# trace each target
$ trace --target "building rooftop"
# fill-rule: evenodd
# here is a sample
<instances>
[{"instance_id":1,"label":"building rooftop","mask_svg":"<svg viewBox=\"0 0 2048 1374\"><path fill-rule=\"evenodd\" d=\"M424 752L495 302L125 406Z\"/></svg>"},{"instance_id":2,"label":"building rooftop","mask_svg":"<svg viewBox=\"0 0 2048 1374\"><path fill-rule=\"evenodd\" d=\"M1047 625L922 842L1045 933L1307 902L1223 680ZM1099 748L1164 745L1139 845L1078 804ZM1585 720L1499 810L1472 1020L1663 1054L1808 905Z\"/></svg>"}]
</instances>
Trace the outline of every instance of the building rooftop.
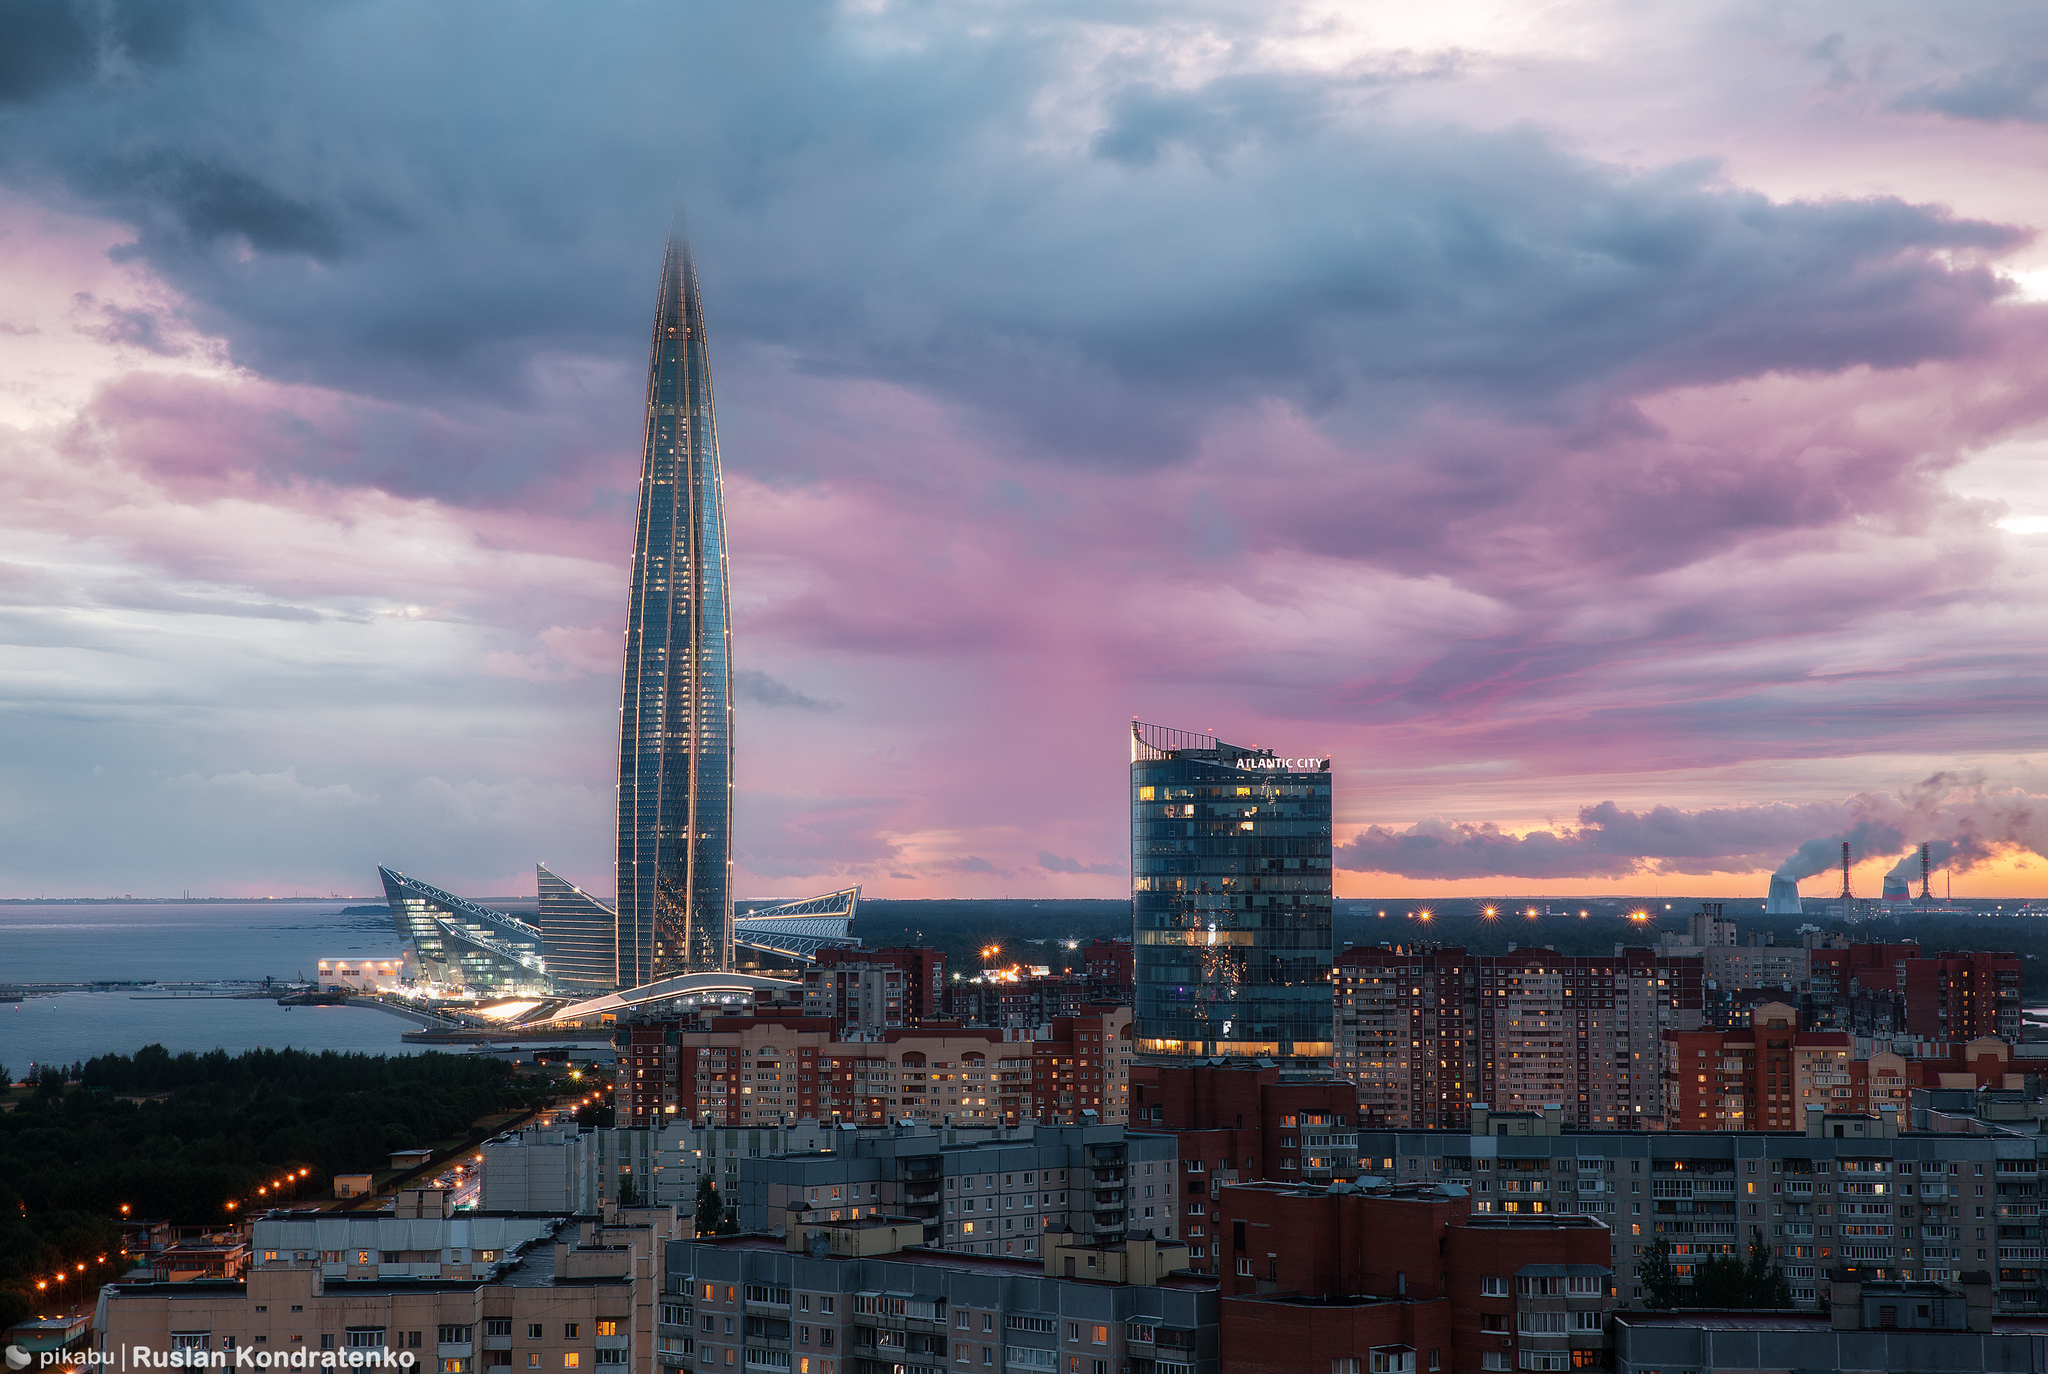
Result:
<instances>
[{"instance_id":1,"label":"building rooftop","mask_svg":"<svg viewBox=\"0 0 2048 1374\"><path fill-rule=\"evenodd\" d=\"M1829 1332L1834 1330L1829 1314L1794 1311L1683 1310L1645 1311L1616 1309L1613 1320L1632 1326L1680 1326L1714 1330L1771 1332L1792 1334ZM2048 1314L2019 1316L1992 1315L1992 1335L2048 1335ZM1898 1327L1896 1334L1939 1338L1971 1335L1975 1333ZM1876 1335L1879 1330L1867 1329L1841 1333L1847 1335Z\"/></svg>"},{"instance_id":2,"label":"building rooftop","mask_svg":"<svg viewBox=\"0 0 2048 1374\"><path fill-rule=\"evenodd\" d=\"M866 1262L902 1263L1002 1277L1047 1278L1043 1259L967 1254L920 1248L910 1248L884 1254L861 1257ZM686 1243L726 1250L757 1251L780 1254L790 1253L783 1238L755 1234L700 1238ZM1157 1287L1174 1289L1211 1290L1217 1287L1216 1277L1177 1272L1162 1279ZM1076 1278L1059 1281L1084 1283L1104 1281Z\"/></svg>"}]
</instances>

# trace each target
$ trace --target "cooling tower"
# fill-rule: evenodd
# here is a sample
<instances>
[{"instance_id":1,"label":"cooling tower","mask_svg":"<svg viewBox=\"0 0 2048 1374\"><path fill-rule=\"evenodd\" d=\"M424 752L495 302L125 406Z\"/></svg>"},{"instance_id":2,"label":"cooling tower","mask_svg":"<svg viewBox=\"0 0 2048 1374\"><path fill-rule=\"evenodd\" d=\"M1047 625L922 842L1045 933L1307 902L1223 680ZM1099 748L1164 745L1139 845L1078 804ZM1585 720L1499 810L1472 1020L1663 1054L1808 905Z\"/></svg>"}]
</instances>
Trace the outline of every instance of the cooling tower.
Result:
<instances>
[{"instance_id":1,"label":"cooling tower","mask_svg":"<svg viewBox=\"0 0 2048 1374\"><path fill-rule=\"evenodd\" d=\"M1765 909L1766 915L1799 915L1803 912L1796 879L1783 875L1775 875L1771 878Z\"/></svg>"}]
</instances>

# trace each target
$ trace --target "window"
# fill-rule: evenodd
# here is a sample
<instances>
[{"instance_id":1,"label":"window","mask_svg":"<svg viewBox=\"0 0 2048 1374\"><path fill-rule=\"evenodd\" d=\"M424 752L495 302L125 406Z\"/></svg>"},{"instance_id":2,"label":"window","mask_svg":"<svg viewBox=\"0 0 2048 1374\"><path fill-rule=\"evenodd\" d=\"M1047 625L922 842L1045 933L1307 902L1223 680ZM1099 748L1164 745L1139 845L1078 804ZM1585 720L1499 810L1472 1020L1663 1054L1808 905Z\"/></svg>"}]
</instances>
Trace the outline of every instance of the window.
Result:
<instances>
[{"instance_id":1,"label":"window","mask_svg":"<svg viewBox=\"0 0 2048 1374\"><path fill-rule=\"evenodd\" d=\"M528 1323L526 1334L528 1339L538 1340L543 1338L543 1323Z\"/></svg>"},{"instance_id":2,"label":"window","mask_svg":"<svg viewBox=\"0 0 2048 1374\"><path fill-rule=\"evenodd\" d=\"M1520 1312L1520 1331L1525 1334L1564 1334L1566 1327L1566 1312L1526 1311Z\"/></svg>"},{"instance_id":3,"label":"window","mask_svg":"<svg viewBox=\"0 0 2048 1374\"><path fill-rule=\"evenodd\" d=\"M1604 1313L1597 1311L1575 1311L1570 1314L1572 1331L1579 1333L1597 1333L1604 1330Z\"/></svg>"},{"instance_id":4,"label":"window","mask_svg":"<svg viewBox=\"0 0 2048 1374\"><path fill-rule=\"evenodd\" d=\"M1372 1350L1370 1357L1370 1369L1373 1374L1415 1374L1414 1350L1400 1347Z\"/></svg>"},{"instance_id":5,"label":"window","mask_svg":"<svg viewBox=\"0 0 2048 1374\"><path fill-rule=\"evenodd\" d=\"M563 1337L567 1340L577 1340L580 1336L580 1323L565 1323L563 1329Z\"/></svg>"},{"instance_id":6,"label":"window","mask_svg":"<svg viewBox=\"0 0 2048 1374\"><path fill-rule=\"evenodd\" d=\"M438 1329L438 1340L441 1345L471 1343L473 1328L466 1325L441 1325Z\"/></svg>"},{"instance_id":7,"label":"window","mask_svg":"<svg viewBox=\"0 0 2048 1374\"><path fill-rule=\"evenodd\" d=\"M1355 1355L1346 1357L1332 1357L1331 1362L1331 1374L1360 1374L1360 1361Z\"/></svg>"},{"instance_id":8,"label":"window","mask_svg":"<svg viewBox=\"0 0 2048 1374\"><path fill-rule=\"evenodd\" d=\"M1236 1263L1236 1272L1237 1276L1252 1277L1251 1260L1247 1257L1239 1257Z\"/></svg>"},{"instance_id":9,"label":"window","mask_svg":"<svg viewBox=\"0 0 2048 1374\"><path fill-rule=\"evenodd\" d=\"M1480 1295L1484 1297L1508 1297L1508 1283L1505 1276L1483 1276L1480 1281Z\"/></svg>"},{"instance_id":10,"label":"window","mask_svg":"<svg viewBox=\"0 0 2048 1374\"><path fill-rule=\"evenodd\" d=\"M1126 1339L1133 1342L1150 1343L1155 1342L1155 1326L1148 1324L1135 1322L1128 1322L1126 1328Z\"/></svg>"},{"instance_id":11,"label":"window","mask_svg":"<svg viewBox=\"0 0 2048 1374\"><path fill-rule=\"evenodd\" d=\"M1109 1341L1109 1329L1107 1325L1091 1325L1090 1330L1090 1343L1100 1345L1107 1345Z\"/></svg>"},{"instance_id":12,"label":"window","mask_svg":"<svg viewBox=\"0 0 2048 1374\"><path fill-rule=\"evenodd\" d=\"M468 1360L463 1357L446 1357L441 1359L440 1364L441 1374L466 1374L468 1367Z\"/></svg>"},{"instance_id":13,"label":"window","mask_svg":"<svg viewBox=\"0 0 2048 1374\"><path fill-rule=\"evenodd\" d=\"M562 1367L566 1369L580 1368L580 1352L564 1352Z\"/></svg>"},{"instance_id":14,"label":"window","mask_svg":"<svg viewBox=\"0 0 2048 1374\"><path fill-rule=\"evenodd\" d=\"M1597 1274L1589 1276L1573 1276L1568 1279L1568 1294L1575 1296L1603 1296L1605 1291L1605 1279Z\"/></svg>"},{"instance_id":15,"label":"window","mask_svg":"<svg viewBox=\"0 0 2048 1374\"><path fill-rule=\"evenodd\" d=\"M1506 1351L1488 1351L1482 1353L1482 1369L1488 1371L1504 1371L1510 1368Z\"/></svg>"},{"instance_id":16,"label":"window","mask_svg":"<svg viewBox=\"0 0 2048 1374\"><path fill-rule=\"evenodd\" d=\"M1010 1330L1035 1332L1045 1334L1055 1334L1057 1330L1056 1319L1009 1314L1006 1318L1005 1327Z\"/></svg>"},{"instance_id":17,"label":"window","mask_svg":"<svg viewBox=\"0 0 2048 1374\"><path fill-rule=\"evenodd\" d=\"M832 1296L820 1296L818 1300L820 1313L831 1314L835 1312L835 1305L836 1299Z\"/></svg>"},{"instance_id":18,"label":"window","mask_svg":"<svg viewBox=\"0 0 2048 1374\"><path fill-rule=\"evenodd\" d=\"M600 1337L612 1337L620 1335L620 1319L614 1318L610 1319L599 1319L596 1323L596 1335Z\"/></svg>"},{"instance_id":19,"label":"window","mask_svg":"<svg viewBox=\"0 0 2048 1374\"><path fill-rule=\"evenodd\" d=\"M384 1328L357 1327L348 1329L345 1334L347 1348L383 1348L386 1344Z\"/></svg>"},{"instance_id":20,"label":"window","mask_svg":"<svg viewBox=\"0 0 2048 1374\"><path fill-rule=\"evenodd\" d=\"M509 1337L512 1333L512 1322L508 1319L490 1319L485 1322L486 1336L500 1336Z\"/></svg>"}]
</instances>

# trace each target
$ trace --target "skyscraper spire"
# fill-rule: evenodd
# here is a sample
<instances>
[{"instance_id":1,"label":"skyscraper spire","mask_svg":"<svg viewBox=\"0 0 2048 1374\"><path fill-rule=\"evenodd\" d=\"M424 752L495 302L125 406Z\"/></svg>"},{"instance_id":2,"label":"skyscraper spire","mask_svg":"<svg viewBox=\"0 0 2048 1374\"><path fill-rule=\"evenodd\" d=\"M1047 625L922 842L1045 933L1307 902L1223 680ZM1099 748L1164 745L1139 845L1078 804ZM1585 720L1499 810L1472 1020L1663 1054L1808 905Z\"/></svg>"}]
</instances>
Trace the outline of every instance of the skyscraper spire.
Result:
<instances>
[{"instance_id":1,"label":"skyscraper spire","mask_svg":"<svg viewBox=\"0 0 2048 1374\"><path fill-rule=\"evenodd\" d=\"M631 987L674 972L729 968L731 961L731 850L732 726L727 568L721 482L704 325L694 263L687 243L672 229L662 270L653 330L622 695L618 800L618 983Z\"/></svg>"}]
</instances>

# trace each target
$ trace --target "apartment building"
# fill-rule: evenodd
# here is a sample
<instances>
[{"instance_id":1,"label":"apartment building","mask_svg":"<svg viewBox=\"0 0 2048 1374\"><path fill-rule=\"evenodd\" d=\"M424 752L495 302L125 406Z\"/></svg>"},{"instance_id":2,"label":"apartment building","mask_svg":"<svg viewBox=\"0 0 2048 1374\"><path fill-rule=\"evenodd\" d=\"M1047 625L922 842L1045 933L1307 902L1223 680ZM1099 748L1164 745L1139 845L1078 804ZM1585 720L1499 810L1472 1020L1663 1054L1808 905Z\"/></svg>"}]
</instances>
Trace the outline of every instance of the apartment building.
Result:
<instances>
[{"instance_id":1,"label":"apartment building","mask_svg":"<svg viewBox=\"0 0 2048 1374\"><path fill-rule=\"evenodd\" d=\"M928 1222L929 1244L952 1252L1040 1258L1049 1235L1102 1241L1141 1231L1164 1240L1181 1239L1175 1143L1170 1134L1130 1133L1114 1125L1039 1126L991 1139L954 1138L964 1133L905 1128L884 1131L843 1129L831 1153L795 1153L741 1163L738 1201L741 1230L784 1235L790 1228L891 1214Z\"/></svg>"},{"instance_id":2,"label":"apartment building","mask_svg":"<svg viewBox=\"0 0 2048 1374\"><path fill-rule=\"evenodd\" d=\"M1399 1129L1462 1129L1474 1101L1522 1111L1561 1102L1573 1124L1587 1128L1658 1129L1663 1123L1665 1096L1659 1068L1663 1031L1699 1027L1703 993L1701 953L1693 949L1618 948L1613 956L1564 956L1547 949L1523 949L1500 956L1473 955L1460 948L1422 950L1368 946L1347 948L1335 961L1335 1072L1358 1086L1360 1119L1379 1127Z\"/></svg>"},{"instance_id":3,"label":"apartment building","mask_svg":"<svg viewBox=\"0 0 2048 1374\"><path fill-rule=\"evenodd\" d=\"M169 1283L122 1281L104 1287L94 1323L97 1348L110 1352L142 1347L232 1365L244 1360L355 1360L376 1350L437 1366L445 1374L475 1374L479 1371L612 1369L652 1374L662 1247L677 1235L673 1209L643 1209L594 1218L275 1213L253 1223L255 1258L243 1279Z\"/></svg>"},{"instance_id":4,"label":"apartment building","mask_svg":"<svg viewBox=\"0 0 2048 1374\"><path fill-rule=\"evenodd\" d=\"M1323 1190L1265 1183L1223 1187L1215 1203L1230 1255L1222 1276L1220 1318L1223 1367L1234 1374L1349 1368L1347 1358L1366 1368L1456 1371L1597 1368L1607 1365L1608 1317L1614 1305L1608 1228L1596 1218L1561 1214L1475 1214L1469 1190L1449 1184L1384 1185L1373 1179L1372 1186L1341 1184Z\"/></svg>"},{"instance_id":5,"label":"apartment building","mask_svg":"<svg viewBox=\"0 0 2048 1374\"><path fill-rule=\"evenodd\" d=\"M1828 1266L1866 1265L1888 1279L1947 1282L1967 1268L1993 1273L2002 1312L2041 1312L2044 1268L2036 1180L2048 1136L1897 1132L1888 1117L1810 1112L1804 1133L1564 1131L1563 1112L1499 1114L1475 1107L1471 1132L1360 1132L1361 1164L1396 1182L1450 1182L1471 1190L1475 1214L1597 1216L1613 1236L1612 1267L1623 1301L1641 1303L1638 1266L1644 1248L1665 1237L1682 1271L1705 1255L1740 1253L1759 1233L1784 1266L1799 1301L1816 1304Z\"/></svg>"},{"instance_id":6,"label":"apartment building","mask_svg":"<svg viewBox=\"0 0 2048 1374\"><path fill-rule=\"evenodd\" d=\"M608 1203L672 1205L687 1210L693 1208L700 1178L708 1175L723 1188L736 1189L739 1158L819 1148L828 1140L831 1127L809 1118L778 1126L739 1128L709 1127L675 1118L658 1126L584 1129L571 1122L532 1127L493 1138L482 1146L480 1203L485 1211L596 1213Z\"/></svg>"},{"instance_id":7,"label":"apartment building","mask_svg":"<svg viewBox=\"0 0 2048 1374\"><path fill-rule=\"evenodd\" d=\"M803 975L803 1009L806 1016L831 1020L837 1037L843 1040L868 1038L920 1024L941 1014L946 986L944 953L931 948L853 949L822 948Z\"/></svg>"},{"instance_id":8,"label":"apartment building","mask_svg":"<svg viewBox=\"0 0 2048 1374\"><path fill-rule=\"evenodd\" d=\"M675 1118L727 1127L765 1127L810 1118L880 1124L903 1118L1013 1124L1032 1116L1033 1044L1019 1035L986 1028L894 1029L875 1040L841 1041L831 1018L781 1015L635 1022L619 1029L618 1121L642 1128Z\"/></svg>"},{"instance_id":9,"label":"apartment building","mask_svg":"<svg viewBox=\"0 0 2048 1374\"><path fill-rule=\"evenodd\" d=\"M922 1226L879 1220L816 1226L779 1238L743 1235L674 1243L668 1249L660 1359L668 1369L787 1371L792 1374L879 1374L883 1371L992 1370L1048 1374L1218 1374L1216 1287L1179 1269L1180 1247L1143 1238L1057 1246L1035 1261L910 1248Z\"/></svg>"},{"instance_id":10,"label":"apartment building","mask_svg":"<svg viewBox=\"0 0 2048 1374\"><path fill-rule=\"evenodd\" d=\"M1133 1058L1133 1030L1131 1007L1096 1005L1076 1015L1056 1017L1038 1028L1032 1042L1032 1102L1025 1114L1044 1122L1076 1124L1089 1112L1102 1123L1121 1123L1130 1120L1130 1075Z\"/></svg>"}]
</instances>

